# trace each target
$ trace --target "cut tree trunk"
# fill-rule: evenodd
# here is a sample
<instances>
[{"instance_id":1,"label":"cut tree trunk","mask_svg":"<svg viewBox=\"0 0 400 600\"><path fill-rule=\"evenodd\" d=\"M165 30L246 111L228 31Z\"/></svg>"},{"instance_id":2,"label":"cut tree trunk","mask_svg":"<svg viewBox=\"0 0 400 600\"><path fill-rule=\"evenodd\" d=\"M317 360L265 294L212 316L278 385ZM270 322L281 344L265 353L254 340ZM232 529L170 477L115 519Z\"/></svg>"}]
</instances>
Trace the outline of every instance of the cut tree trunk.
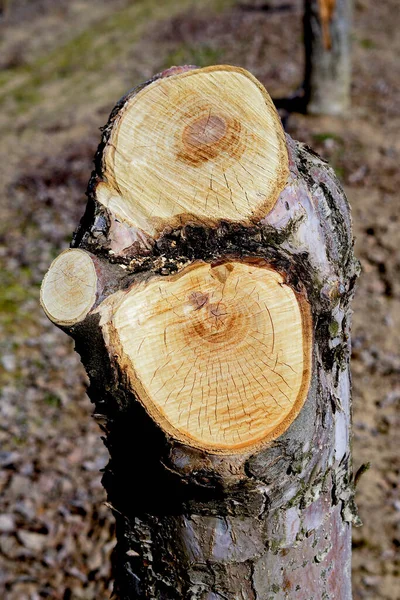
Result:
<instances>
[{"instance_id":1,"label":"cut tree trunk","mask_svg":"<svg viewBox=\"0 0 400 600\"><path fill-rule=\"evenodd\" d=\"M102 479L117 522L117 545L114 560L115 594L118 599L186 600L351 599L351 523L357 521L351 463L350 308L357 273L348 203L331 168L308 148L286 136L267 92L248 72L238 68L220 66L201 69L186 67L170 69L132 91L117 104L104 130L88 192L88 205L71 247L53 262L42 284L41 301L48 317L73 337L90 378L89 395L102 419L110 460Z\"/></svg>"},{"instance_id":2,"label":"cut tree trunk","mask_svg":"<svg viewBox=\"0 0 400 600\"><path fill-rule=\"evenodd\" d=\"M350 103L351 69L351 38L352 0L305 0L304 27L305 61L305 73L304 90L307 113L314 114L342 115L349 109Z\"/></svg>"}]
</instances>

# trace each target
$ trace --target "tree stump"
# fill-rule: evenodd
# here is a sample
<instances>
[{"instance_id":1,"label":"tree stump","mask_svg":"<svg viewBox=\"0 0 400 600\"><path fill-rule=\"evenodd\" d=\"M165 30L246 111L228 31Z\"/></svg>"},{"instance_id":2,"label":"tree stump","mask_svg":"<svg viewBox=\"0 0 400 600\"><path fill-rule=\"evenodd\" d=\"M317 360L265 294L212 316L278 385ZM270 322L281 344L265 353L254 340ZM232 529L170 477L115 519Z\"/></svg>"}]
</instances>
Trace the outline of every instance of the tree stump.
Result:
<instances>
[{"instance_id":1,"label":"tree stump","mask_svg":"<svg viewBox=\"0 0 400 600\"><path fill-rule=\"evenodd\" d=\"M354 257L349 205L331 168L308 148L286 136L268 93L252 75L240 68L218 66L205 68L173 67L128 93L115 107L104 129L88 191L88 206L69 249L55 259L42 283L41 300L47 316L73 338L91 380L88 393L102 419L110 460L102 479L117 522L117 546L114 559L115 594L118 599L196 600L351 599L351 523L357 520L351 462L350 323L350 304L359 267Z\"/></svg>"}]
</instances>

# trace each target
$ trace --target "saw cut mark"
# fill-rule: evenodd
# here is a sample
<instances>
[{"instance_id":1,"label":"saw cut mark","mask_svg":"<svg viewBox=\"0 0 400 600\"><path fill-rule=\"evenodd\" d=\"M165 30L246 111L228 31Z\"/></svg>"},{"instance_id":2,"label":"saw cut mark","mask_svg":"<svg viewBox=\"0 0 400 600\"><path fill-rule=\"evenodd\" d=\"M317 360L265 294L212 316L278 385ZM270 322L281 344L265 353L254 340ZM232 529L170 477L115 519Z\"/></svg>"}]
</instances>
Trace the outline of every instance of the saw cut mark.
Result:
<instances>
[{"instance_id":1,"label":"saw cut mark","mask_svg":"<svg viewBox=\"0 0 400 600\"><path fill-rule=\"evenodd\" d=\"M253 76L243 69L226 66L218 66L189 71L154 81L130 99L116 118L103 158L103 181L98 184L96 192L97 200L106 206L120 219L155 237L165 226L176 226L192 221L208 225L217 223L222 219L250 224L270 212L288 178L288 158L284 133L279 117L267 92Z\"/></svg>"},{"instance_id":2,"label":"saw cut mark","mask_svg":"<svg viewBox=\"0 0 400 600\"><path fill-rule=\"evenodd\" d=\"M48 317L56 324L65 326L72 325L83 320L95 303L97 287L97 276L94 264L91 257L87 252L77 249L68 249L60 254L52 263L42 282L40 299L43 308Z\"/></svg>"},{"instance_id":3,"label":"saw cut mark","mask_svg":"<svg viewBox=\"0 0 400 600\"><path fill-rule=\"evenodd\" d=\"M231 261L220 265L195 264L178 275L155 279L129 291L115 310L110 329L118 360L139 399L156 422L166 431L177 439L194 446L217 452L242 452L281 435L297 415L307 395L310 378L311 319L307 301L299 298L291 288L285 284L281 275L270 268L250 263Z\"/></svg>"}]
</instances>

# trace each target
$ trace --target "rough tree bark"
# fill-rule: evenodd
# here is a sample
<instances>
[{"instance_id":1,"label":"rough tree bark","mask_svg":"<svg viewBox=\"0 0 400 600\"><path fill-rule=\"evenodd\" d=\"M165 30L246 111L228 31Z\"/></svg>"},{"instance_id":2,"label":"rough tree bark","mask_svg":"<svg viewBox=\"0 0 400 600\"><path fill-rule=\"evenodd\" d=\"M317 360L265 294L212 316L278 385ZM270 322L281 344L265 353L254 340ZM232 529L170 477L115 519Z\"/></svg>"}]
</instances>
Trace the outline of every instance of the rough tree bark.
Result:
<instances>
[{"instance_id":1,"label":"rough tree bark","mask_svg":"<svg viewBox=\"0 0 400 600\"><path fill-rule=\"evenodd\" d=\"M359 263L354 258L349 206L332 169L308 148L285 135L268 94L250 74L238 68L222 66L203 69L172 68L130 92L116 105L105 128L89 185L87 209L71 246L54 261L43 281L41 299L47 316L73 338L90 378L89 395L103 424L110 460L102 479L116 518L118 541L114 559L115 594L118 599L194 600L351 599L351 523L357 520L351 462L350 308Z\"/></svg>"}]
</instances>

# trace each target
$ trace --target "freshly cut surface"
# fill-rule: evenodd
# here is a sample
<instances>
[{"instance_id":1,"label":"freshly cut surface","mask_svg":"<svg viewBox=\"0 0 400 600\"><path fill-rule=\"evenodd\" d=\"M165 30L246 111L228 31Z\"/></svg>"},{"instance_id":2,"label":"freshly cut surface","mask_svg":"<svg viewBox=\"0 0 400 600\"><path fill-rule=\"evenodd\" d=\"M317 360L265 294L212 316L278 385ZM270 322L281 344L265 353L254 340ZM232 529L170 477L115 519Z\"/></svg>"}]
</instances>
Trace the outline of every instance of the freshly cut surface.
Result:
<instances>
[{"instance_id":1,"label":"freshly cut surface","mask_svg":"<svg viewBox=\"0 0 400 600\"><path fill-rule=\"evenodd\" d=\"M288 177L288 157L283 129L277 112L266 90L251 74L240 68L225 66L217 66L189 71L154 81L126 102L117 117L103 155L103 181L97 185L97 199L111 210L119 219L142 229L150 235L156 235L166 225L177 226L190 220L206 224L218 223L221 219L247 223L265 216L274 205Z\"/></svg>"},{"instance_id":2,"label":"freshly cut surface","mask_svg":"<svg viewBox=\"0 0 400 600\"><path fill-rule=\"evenodd\" d=\"M42 282L41 293L40 297L42 306L48 317L57 324L66 326L74 324L84 319L95 303L97 287L97 276L94 264L90 256L87 252L77 249L69 249L60 254L52 263Z\"/></svg>"},{"instance_id":3,"label":"freshly cut surface","mask_svg":"<svg viewBox=\"0 0 400 600\"><path fill-rule=\"evenodd\" d=\"M195 264L176 276L154 279L130 290L116 308L108 331L113 349L137 396L156 422L172 436L191 445L218 452L240 452L280 436L297 415L307 396L311 366L311 319L308 303L293 292L279 273L258 263L235 262L216 264Z\"/></svg>"}]
</instances>

